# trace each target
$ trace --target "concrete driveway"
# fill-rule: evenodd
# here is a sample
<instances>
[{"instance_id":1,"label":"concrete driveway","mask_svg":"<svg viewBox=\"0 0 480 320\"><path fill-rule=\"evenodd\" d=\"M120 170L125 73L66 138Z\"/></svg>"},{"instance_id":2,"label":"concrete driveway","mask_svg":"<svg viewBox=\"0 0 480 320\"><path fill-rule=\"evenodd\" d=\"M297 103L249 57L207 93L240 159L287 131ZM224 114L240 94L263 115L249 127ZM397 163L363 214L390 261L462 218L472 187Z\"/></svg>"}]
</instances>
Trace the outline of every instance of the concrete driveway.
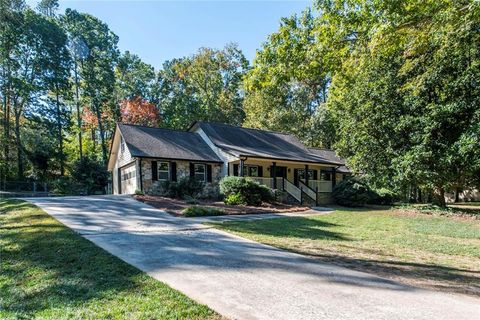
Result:
<instances>
[{"instance_id":1,"label":"concrete driveway","mask_svg":"<svg viewBox=\"0 0 480 320\"><path fill-rule=\"evenodd\" d=\"M425 290L407 286L370 274L359 272L317 261L313 259L267 246L200 225L197 221L181 218L176 218L125 196L38 198L29 200L63 223L104 249L196 300L209 306L221 314L234 319L437 319L480 319L480 299Z\"/></svg>"}]
</instances>

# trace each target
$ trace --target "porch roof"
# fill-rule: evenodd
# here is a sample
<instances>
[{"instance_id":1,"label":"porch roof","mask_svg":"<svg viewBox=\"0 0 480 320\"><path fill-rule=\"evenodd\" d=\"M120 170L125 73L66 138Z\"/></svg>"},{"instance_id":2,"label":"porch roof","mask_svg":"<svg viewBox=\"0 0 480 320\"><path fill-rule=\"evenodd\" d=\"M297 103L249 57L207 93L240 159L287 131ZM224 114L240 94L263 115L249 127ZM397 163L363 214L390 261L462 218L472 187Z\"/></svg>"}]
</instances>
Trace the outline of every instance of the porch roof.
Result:
<instances>
[{"instance_id":1,"label":"porch roof","mask_svg":"<svg viewBox=\"0 0 480 320\"><path fill-rule=\"evenodd\" d=\"M253 157L266 159L313 163L339 165L344 164L334 159L329 159L321 155L314 154L295 137L293 135L276 132L241 127L218 123L197 121L192 127L199 126L210 139L215 146L237 157Z\"/></svg>"}]
</instances>

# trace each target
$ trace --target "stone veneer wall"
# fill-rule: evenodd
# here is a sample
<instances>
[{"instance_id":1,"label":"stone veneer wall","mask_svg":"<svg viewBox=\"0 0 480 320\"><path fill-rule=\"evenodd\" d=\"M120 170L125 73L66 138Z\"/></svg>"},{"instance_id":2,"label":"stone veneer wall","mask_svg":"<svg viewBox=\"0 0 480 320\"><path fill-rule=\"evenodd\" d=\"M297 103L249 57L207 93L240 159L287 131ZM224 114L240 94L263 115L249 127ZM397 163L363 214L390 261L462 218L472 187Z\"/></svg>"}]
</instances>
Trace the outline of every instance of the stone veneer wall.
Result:
<instances>
[{"instance_id":1,"label":"stone veneer wall","mask_svg":"<svg viewBox=\"0 0 480 320\"><path fill-rule=\"evenodd\" d=\"M161 182L159 181L152 181L152 161L167 161L160 159L142 159L141 164L143 187L144 192L148 193L153 187L158 187ZM218 184L222 177L222 165L218 163L209 163L212 167L212 183L207 183L205 187L206 191L211 191L211 189L218 189ZM182 178L190 176L190 161L175 161L177 168L177 181Z\"/></svg>"}]
</instances>

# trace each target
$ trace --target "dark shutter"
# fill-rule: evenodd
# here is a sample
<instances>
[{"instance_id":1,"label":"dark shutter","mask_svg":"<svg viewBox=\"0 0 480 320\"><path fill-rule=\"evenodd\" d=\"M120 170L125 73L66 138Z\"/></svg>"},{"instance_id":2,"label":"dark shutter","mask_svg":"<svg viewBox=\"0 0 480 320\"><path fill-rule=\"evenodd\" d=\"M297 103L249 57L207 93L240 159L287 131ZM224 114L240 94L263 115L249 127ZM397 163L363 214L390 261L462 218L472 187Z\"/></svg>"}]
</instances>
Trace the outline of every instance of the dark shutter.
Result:
<instances>
[{"instance_id":1,"label":"dark shutter","mask_svg":"<svg viewBox=\"0 0 480 320\"><path fill-rule=\"evenodd\" d=\"M258 177L263 177L263 167L262 166L258 166Z\"/></svg>"},{"instance_id":2,"label":"dark shutter","mask_svg":"<svg viewBox=\"0 0 480 320\"><path fill-rule=\"evenodd\" d=\"M239 174L239 165L237 164L233 164L233 174L234 176L238 176Z\"/></svg>"},{"instance_id":3,"label":"dark shutter","mask_svg":"<svg viewBox=\"0 0 480 320\"><path fill-rule=\"evenodd\" d=\"M177 167L176 162L170 162L170 175L171 181L177 181Z\"/></svg>"},{"instance_id":4,"label":"dark shutter","mask_svg":"<svg viewBox=\"0 0 480 320\"><path fill-rule=\"evenodd\" d=\"M190 177L193 178L194 176L194 163L190 163Z\"/></svg>"},{"instance_id":5,"label":"dark shutter","mask_svg":"<svg viewBox=\"0 0 480 320\"><path fill-rule=\"evenodd\" d=\"M313 170L313 180L318 180L318 171L317 170Z\"/></svg>"},{"instance_id":6,"label":"dark shutter","mask_svg":"<svg viewBox=\"0 0 480 320\"><path fill-rule=\"evenodd\" d=\"M207 182L212 182L212 165L208 164L206 165L207 173Z\"/></svg>"},{"instance_id":7,"label":"dark shutter","mask_svg":"<svg viewBox=\"0 0 480 320\"><path fill-rule=\"evenodd\" d=\"M294 183L297 187L299 185L298 180L298 169L294 169Z\"/></svg>"},{"instance_id":8,"label":"dark shutter","mask_svg":"<svg viewBox=\"0 0 480 320\"><path fill-rule=\"evenodd\" d=\"M158 180L158 174L157 165L157 161L153 161L151 162L152 172L152 180L154 181Z\"/></svg>"}]
</instances>

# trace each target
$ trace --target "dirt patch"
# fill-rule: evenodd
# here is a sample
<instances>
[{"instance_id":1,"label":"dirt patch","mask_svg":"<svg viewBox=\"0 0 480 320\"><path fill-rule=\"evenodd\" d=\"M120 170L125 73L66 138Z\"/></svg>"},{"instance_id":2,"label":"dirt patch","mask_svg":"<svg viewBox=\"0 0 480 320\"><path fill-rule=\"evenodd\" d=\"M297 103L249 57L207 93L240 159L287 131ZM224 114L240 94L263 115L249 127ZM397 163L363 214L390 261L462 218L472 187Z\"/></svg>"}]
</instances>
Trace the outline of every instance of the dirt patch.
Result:
<instances>
[{"instance_id":1,"label":"dirt patch","mask_svg":"<svg viewBox=\"0 0 480 320\"><path fill-rule=\"evenodd\" d=\"M226 205L222 202L209 200L199 200L197 205L199 206L219 209L224 211L228 215L256 214L271 213L302 212L310 209L309 207L277 203L271 204L264 203L261 207L247 206ZM136 195L133 197L137 200L150 205L156 208L167 212L176 216L183 216L182 211L192 205L181 199L174 199L165 197L145 195Z\"/></svg>"}]
</instances>

